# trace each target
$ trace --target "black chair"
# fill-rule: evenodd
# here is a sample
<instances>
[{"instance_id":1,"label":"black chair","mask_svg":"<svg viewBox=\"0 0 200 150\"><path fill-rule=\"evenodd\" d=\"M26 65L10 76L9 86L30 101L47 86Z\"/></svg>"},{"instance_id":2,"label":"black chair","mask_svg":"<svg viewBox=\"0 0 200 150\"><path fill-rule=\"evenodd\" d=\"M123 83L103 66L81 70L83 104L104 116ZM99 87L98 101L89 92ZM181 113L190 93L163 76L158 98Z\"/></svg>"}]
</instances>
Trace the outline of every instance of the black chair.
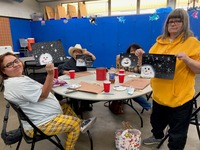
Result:
<instances>
[{"instance_id":1,"label":"black chair","mask_svg":"<svg viewBox=\"0 0 200 150\"><path fill-rule=\"evenodd\" d=\"M193 100L194 104L193 112L191 117L190 124L191 124L196 126L197 132L199 139L200 141L200 106L198 107L197 103L197 99L200 95L200 91L194 98L194 102Z\"/></svg>"},{"instance_id":2,"label":"black chair","mask_svg":"<svg viewBox=\"0 0 200 150\"><path fill-rule=\"evenodd\" d=\"M200 141L200 106L198 107L197 103L197 99L200 95L200 91L196 96L193 97L193 111L191 116L190 123L191 125L195 125L197 130L197 133ZM165 141L169 136L169 134L167 133L157 147L159 149Z\"/></svg>"},{"instance_id":3,"label":"black chair","mask_svg":"<svg viewBox=\"0 0 200 150\"><path fill-rule=\"evenodd\" d=\"M20 105L14 104L14 103L7 100L11 106L17 113L20 124L21 131L24 139L28 144L31 144L31 150L34 150L35 144L36 142L47 139L48 140L55 145L61 150L64 150L64 147L62 145L60 140L57 135L55 135L49 136L44 133L32 123L32 122L19 106ZM30 137L25 134L22 123L21 122L21 121L25 121L27 122L33 127L34 133L33 137ZM21 143L21 139L18 143L16 150L18 150ZM52 138L54 137L55 139Z\"/></svg>"},{"instance_id":4,"label":"black chair","mask_svg":"<svg viewBox=\"0 0 200 150\"><path fill-rule=\"evenodd\" d=\"M46 78L47 72L46 74L45 66L37 66L35 60L28 60L24 62L24 74L37 81L42 84L44 84Z\"/></svg>"}]
</instances>

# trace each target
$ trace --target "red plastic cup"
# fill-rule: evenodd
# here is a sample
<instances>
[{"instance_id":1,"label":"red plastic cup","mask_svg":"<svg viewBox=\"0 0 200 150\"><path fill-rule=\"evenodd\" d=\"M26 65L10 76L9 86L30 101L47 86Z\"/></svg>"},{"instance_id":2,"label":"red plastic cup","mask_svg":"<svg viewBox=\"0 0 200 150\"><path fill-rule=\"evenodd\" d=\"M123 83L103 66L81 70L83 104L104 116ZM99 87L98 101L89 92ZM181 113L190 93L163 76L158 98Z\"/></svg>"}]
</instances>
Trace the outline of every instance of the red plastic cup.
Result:
<instances>
[{"instance_id":1,"label":"red plastic cup","mask_svg":"<svg viewBox=\"0 0 200 150\"><path fill-rule=\"evenodd\" d=\"M119 72L119 74L124 74L125 72L125 70L124 69L120 69Z\"/></svg>"},{"instance_id":2,"label":"red plastic cup","mask_svg":"<svg viewBox=\"0 0 200 150\"><path fill-rule=\"evenodd\" d=\"M110 86L111 82L109 81L105 81L103 82L104 86L104 92L106 92L106 93L110 92Z\"/></svg>"},{"instance_id":3,"label":"red plastic cup","mask_svg":"<svg viewBox=\"0 0 200 150\"><path fill-rule=\"evenodd\" d=\"M54 78L58 79L58 68L56 67L54 67Z\"/></svg>"},{"instance_id":4,"label":"red plastic cup","mask_svg":"<svg viewBox=\"0 0 200 150\"><path fill-rule=\"evenodd\" d=\"M124 83L124 80L125 74L118 74L119 79L119 83Z\"/></svg>"},{"instance_id":5,"label":"red plastic cup","mask_svg":"<svg viewBox=\"0 0 200 150\"><path fill-rule=\"evenodd\" d=\"M70 79L74 79L75 77L75 70L69 70Z\"/></svg>"}]
</instances>

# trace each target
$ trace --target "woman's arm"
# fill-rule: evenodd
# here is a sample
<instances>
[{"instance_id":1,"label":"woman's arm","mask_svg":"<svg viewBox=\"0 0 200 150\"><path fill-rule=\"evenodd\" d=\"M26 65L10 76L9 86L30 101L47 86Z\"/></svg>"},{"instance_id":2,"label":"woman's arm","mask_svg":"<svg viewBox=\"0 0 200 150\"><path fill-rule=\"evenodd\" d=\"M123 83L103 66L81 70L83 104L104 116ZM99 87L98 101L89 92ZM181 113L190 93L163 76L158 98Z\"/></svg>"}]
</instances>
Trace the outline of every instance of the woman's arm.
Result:
<instances>
[{"instance_id":1,"label":"woman's arm","mask_svg":"<svg viewBox=\"0 0 200 150\"><path fill-rule=\"evenodd\" d=\"M146 52L142 49L137 49L135 52L135 54L138 58L138 65L141 66L142 64L142 55Z\"/></svg>"},{"instance_id":2,"label":"woman's arm","mask_svg":"<svg viewBox=\"0 0 200 150\"><path fill-rule=\"evenodd\" d=\"M200 74L200 61L197 61L192 59L188 56L187 56L185 52L180 52L176 54L176 56L178 59L183 61L194 73L199 74Z\"/></svg>"},{"instance_id":3,"label":"woman's arm","mask_svg":"<svg viewBox=\"0 0 200 150\"><path fill-rule=\"evenodd\" d=\"M85 54L91 56L93 61L96 60L96 57L90 52L86 50L83 54Z\"/></svg>"},{"instance_id":4,"label":"woman's arm","mask_svg":"<svg viewBox=\"0 0 200 150\"><path fill-rule=\"evenodd\" d=\"M46 66L47 76L44 84L42 88L42 92L40 96L40 100L39 98L40 101L46 99L51 91L53 85L54 75L54 64L50 63L52 64L47 64Z\"/></svg>"}]
</instances>

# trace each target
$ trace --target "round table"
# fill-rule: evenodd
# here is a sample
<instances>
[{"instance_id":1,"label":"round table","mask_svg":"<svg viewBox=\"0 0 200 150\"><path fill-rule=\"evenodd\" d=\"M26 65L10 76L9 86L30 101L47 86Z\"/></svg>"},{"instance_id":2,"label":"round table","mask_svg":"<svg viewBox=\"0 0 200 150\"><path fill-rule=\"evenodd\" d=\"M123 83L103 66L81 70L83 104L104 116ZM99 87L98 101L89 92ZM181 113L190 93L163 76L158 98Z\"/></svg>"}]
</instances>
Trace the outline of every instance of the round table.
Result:
<instances>
[{"instance_id":1,"label":"round table","mask_svg":"<svg viewBox=\"0 0 200 150\"><path fill-rule=\"evenodd\" d=\"M119 85L121 84L118 81L118 76L116 76L115 79L115 83L113 84L111 84L110 92L108 93L104 93L104 92L97 94L86 92L74 90L71 90L67 89L67 84L65 85L52 88L53 92L66 97L75 99L82 100L99 101L99 102L103 101L107 101L124 100L124 103L131 107L137 114L140 118L141 122L141 127L143 127L143 120L140 114L134 107L132 103L132 99L135 97L146 95L148 101L150 99L152 91L152 89L149 85L142 90L135 90L135 91L132 95L128 94L127 90L124 90L118 91L114 89L114 86ZM75 79L70 79L69 76L65 75L59 77L59 80L63 80L69 84L76 84L81 82L81 81L98 84L103 86L103 81L97 81L96 78L96 71L92 70L93 71L87 71L91 73L90 74L85 76L79 77L75 77ZM130 80L134 78L133 77L129 77L129 75L126 75L124 81L125 82ZM139 78L139 75L137 74L133 74L135 78ZM107 80L108 78L108 72L107 74Z\"/></svg>"},{"instance_id":2,"label":"round table","mask_svg":"<svg viewBox=\"0 0 200 150\"><path fill-rule=\"evenodd\" d=\"M62 86L56 87L52 89L55 93L71 98L83 100L98 101L108 101L119 100L130 99L136 97L137 97L150 93L152 90L149 84L146 88L145 88L142 90L135 90L135 92L131 95L127 93L127 90L125 90L119 91L114 89L114 86L119 85L121 84L118 82L118 78L116 75L115 79L115 83L113 84L111 84L110 92L108 93L104 93L104 92L97 94L87 92L79 91L68 90L66 85ZM82 81L90 83L95 83L103 86L103 81L97 81L95 71L90 71L92 74L85 76L79 77L74 79L70 79L69 76L65 75L59 77L60 80L63 80L67 82L67 83L74 84L80 83ZM125 82L134 78L128 77L126 74L124 82ZM138 75L136 75L136 78L140 76ZM107 77L108 79L108 76Z\"/></svg>"}]
</instances>

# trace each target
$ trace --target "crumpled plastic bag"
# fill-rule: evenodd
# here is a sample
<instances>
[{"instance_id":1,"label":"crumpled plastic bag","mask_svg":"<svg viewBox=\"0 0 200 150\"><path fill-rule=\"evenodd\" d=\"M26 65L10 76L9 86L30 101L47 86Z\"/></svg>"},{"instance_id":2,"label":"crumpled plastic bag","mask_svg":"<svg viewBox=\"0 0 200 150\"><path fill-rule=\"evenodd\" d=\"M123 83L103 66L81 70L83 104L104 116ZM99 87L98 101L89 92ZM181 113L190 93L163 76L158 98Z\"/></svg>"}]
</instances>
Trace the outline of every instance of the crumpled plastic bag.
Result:
<instances>
[{"instance_id":1,"label":"crumpled plastic bag","mask_svg":"<svg viewBox=\"0 0 200 150\"><path fill-rule=\"evenodd\" d=\"M62 86L66 84L67 84L67 82L62 80L54 79L53 82L53 87Z\"/></svg>"},{"instance_id":2,"label":"crumpled plastic bag","mask_svg":"<svg viewBox=\"0 0 200 150\"><path fill-rule=\"evenodd\" d=\"M129 124L131 123L127 122L123 121L122 124L122 129L118 129L115 133L115 138L116 150L138 150L140 149L141 141L141 132L137 129L133 129L133 127Z\"/></svg>"}]
</instances>

